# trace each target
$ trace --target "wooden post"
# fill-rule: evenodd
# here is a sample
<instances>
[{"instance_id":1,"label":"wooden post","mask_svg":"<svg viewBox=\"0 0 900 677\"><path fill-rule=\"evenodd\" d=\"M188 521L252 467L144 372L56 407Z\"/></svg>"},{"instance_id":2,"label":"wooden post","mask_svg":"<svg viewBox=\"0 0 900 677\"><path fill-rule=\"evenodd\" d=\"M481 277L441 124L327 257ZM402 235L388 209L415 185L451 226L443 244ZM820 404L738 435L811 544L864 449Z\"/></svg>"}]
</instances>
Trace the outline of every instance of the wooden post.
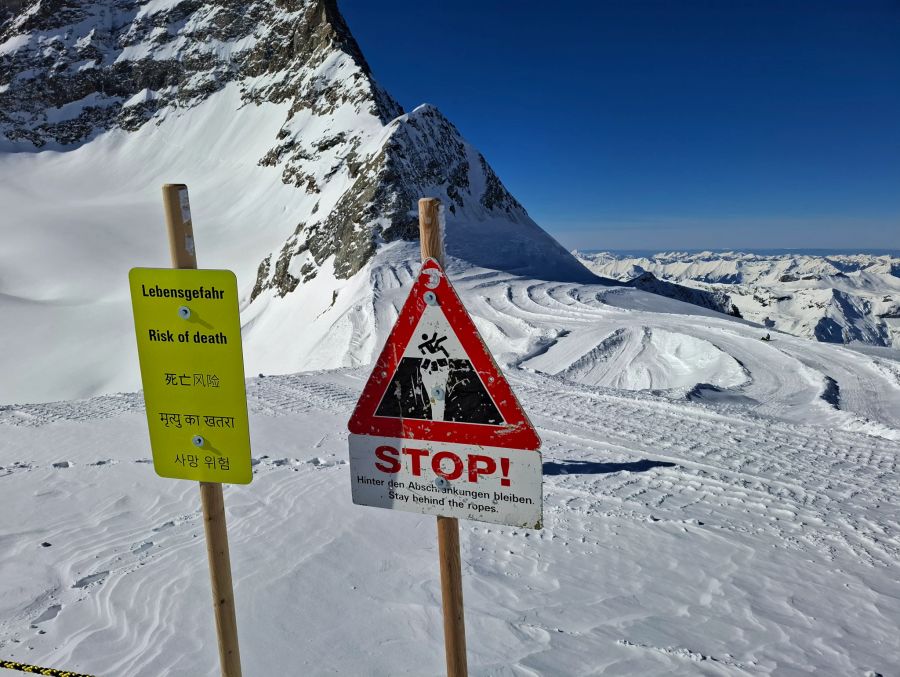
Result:
<instances>
[{"instance_id":1,"label":"wooden post","mask_svg":"<svg viewBox=\"0 0 900 677\"><path fill-rule=\"evenodd\" d=\"M197 264L187 186L183 184L164 184L163 189L163 201L169 241L172 267L180 269L197 269Z\"/></svg>"},{"instance_id":2,"label":"wooden post","mask_svg":"<svg viewBox=\"0 0 900 677\"><path fill-rule=\"evenodd\" d=\"M200 495L203 514L221 669L222 677L242 677L241 668L225 512L222 484L212 482L200 482ZM173 268L196 269L197 265L187 187L183 184L164 184L162 191Z\"/></svg>"},{"instance_id":3,"label":"wooden post","mask_svg":"<svg viewBox=\"0 0 900 677\"><path fill-rule=\"evenodd\" d=\"M456 518L437 516L437 528L442 597L447 671L448 677L467 677L467 660L461 570L461 563L458 522Z\"/></svg>"},{"instance_id":4,"label":"wooden post","mask_svg":"<svg viewBox=\"0 0 900 677\"><path fill-rule=\"evenodd\" d=\"M456 518L438 516L437 521L437 531L442 597L446 660L448 677L467 677L466 637L465 632L458 522ZM422 259L433 258L444 266L444 253L440 220L440 201L435 198L423 198L418 201L421 254Z\"/></svg>"},{"instance_id":5,"label":"wooden post","mask_svg":"<svg viewBox=\"0 0 900 677\"><path fill-rule=\"evenodd\" d=\"M440 221L440 200L436 198L423 198L418 201L421 257L423 261L428 258L434 258L443 268L445 264L444 257L444 251Z\"/></svg>"},{"instance_id":6,"label":"wooden post","mask_svg":"<svg viewBox=\"0 0 900 677\"><path fill-rule=\"evenodd\" d=\"M206 538L215 619L222 677L242 677L241 667L227 531L223 492L221 483L207 482L200 482L200 491Z\"/></svg>"}]
</instances>

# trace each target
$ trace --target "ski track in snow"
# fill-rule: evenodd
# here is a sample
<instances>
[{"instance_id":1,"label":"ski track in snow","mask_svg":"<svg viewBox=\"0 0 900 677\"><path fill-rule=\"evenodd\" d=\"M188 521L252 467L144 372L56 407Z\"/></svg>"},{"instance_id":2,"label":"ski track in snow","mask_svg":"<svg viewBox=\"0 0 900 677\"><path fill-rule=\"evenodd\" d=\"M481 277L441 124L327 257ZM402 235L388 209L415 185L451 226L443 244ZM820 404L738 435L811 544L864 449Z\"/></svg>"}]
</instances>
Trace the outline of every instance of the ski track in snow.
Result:
<instances>
[{"instance_id":1,"label":"ski track in snow","mask_svg":"<svg viewBox=\"0 0 900 677\"><path fill-rule=\"evenodd\" d=\"M800 674L815 666L818 674L858 674L869 667L887 675L900 658L896 641L899 553L897 492L899 443L871 435L717 411L706 405L588 386L516 369L511 382L544 437L546 528L538 532L464 522L463 555L472 675L677 674ZM7 407L0 414L4 443L1 478L18 498L16 511L51 510L57 521L27 520L4 536L3 572L28 562L28 585L7 587L2 599L18 603L0 621L0 651L15 658L111 674L215 674L215 655L197 491L193 483L157 479L149 465L140 395L129 394L76 402ZM362 369L252 379L248 389L256 476L250 488L226 487L242 649L248 674L294 666L303 674L441 674L442 664L439 596L432 519L350 506L344 425L368 372ZM352 638L360 654L328 648ZM299 639L292 623L299 613L304 631Z\"/></svg>"}]
</instances>

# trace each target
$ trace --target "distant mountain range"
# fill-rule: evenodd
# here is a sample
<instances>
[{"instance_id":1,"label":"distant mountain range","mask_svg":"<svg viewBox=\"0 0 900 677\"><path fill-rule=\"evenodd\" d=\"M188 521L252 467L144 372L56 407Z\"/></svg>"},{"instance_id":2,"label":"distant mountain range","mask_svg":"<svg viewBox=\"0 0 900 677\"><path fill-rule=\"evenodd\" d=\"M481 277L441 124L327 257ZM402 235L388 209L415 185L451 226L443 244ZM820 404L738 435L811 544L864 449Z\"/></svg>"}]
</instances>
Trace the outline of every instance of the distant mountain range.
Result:
<instances>
[{"instance_id":1,"label":"distant mountain range","mask_svg":"<svg viewBox=\"0 0 900 677\"><path fill-rule=\"evenodd\" d=\"M593 249L579 248L578 253L583 254L589 254L610 253L620 257L629 258L651 258L655 256L690 255L697 255L701 254L729 256L734 255L754 255L766 257L779 256L816 256L821 257L855 255L862 254L876 256L900 257L900 249L879 248L759 248L706 248L669 250L659 249L617 249L601 248Z\"/></svg>"},{"instance_id":2,"label":"distant mountain range","mask_svg":"<svg viewBox=\"0 0 900 677\"><path fill-rule=\"evenodd\" d=\"M889 255L857 254L849 255L759 254L738 252L660 253L648 256L634 257L616 253L575 251L576 255L596 274L622 281L636 280L651 275L662 280L727 295L741 316L770 328L826 342L845 343L857 342L879 346L900 346L900 258Z\"/></svg>"}]
</instances>

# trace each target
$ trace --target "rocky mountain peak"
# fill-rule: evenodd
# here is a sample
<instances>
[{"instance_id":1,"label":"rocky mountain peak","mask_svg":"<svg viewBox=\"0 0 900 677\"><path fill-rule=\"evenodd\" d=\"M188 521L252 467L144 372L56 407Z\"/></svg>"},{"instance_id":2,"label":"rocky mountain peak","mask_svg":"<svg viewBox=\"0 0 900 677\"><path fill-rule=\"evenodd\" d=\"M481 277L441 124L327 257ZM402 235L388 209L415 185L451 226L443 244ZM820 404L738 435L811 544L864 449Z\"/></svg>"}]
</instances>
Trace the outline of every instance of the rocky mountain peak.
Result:
<instances>
[{"instance_id":1,"label":"rocky mountain peak","mask_svg":"<svg viewBox=\"0 0 900 677\"><path fill-rule=\"evenodd\" d=\"M335 179L343 179L347 187L329 210L313 209L281 249L261 264L253 298L269 288L281 297L294 290L300 282L312 278L320 266L333 257L333 270L336 277L345 279L358 272L371 257L380 243L401 239L416 239L418 234L416 203L419 197L426 195L442 198L449 221L484 221L492 218L516 224L533 225L524 209L505 188L482 155L464 140L457 130L437 108L426 104L393 119L375 139L363 139L343 134L334 138L343 155L342 162L331 169ZM314 178L308 192L318 193L318 183Z\"/></svg>"},{"instance_id":2,"label":"rocky mountain peak","mask_svg":"<svg viewBox=\"0 0 900 677\"><path fill-rule=\"evenodd\" d=\"M104 131L116 128L134 130L167 112L177 112L194 107L231 83L237 83L246 103L289 103L289 119L306 109L324 115L349 102L384 123L402 112L398 104L374 82L364 57L333 0L291 0L244 2L233 0L115 0L107 3L94 0L3 0L7 15L0 26L0 132L11 141L40 148L50 144L64 147L83 142ZM277 149L289 142L279 138Z\"/></svg>"}]
</instances>

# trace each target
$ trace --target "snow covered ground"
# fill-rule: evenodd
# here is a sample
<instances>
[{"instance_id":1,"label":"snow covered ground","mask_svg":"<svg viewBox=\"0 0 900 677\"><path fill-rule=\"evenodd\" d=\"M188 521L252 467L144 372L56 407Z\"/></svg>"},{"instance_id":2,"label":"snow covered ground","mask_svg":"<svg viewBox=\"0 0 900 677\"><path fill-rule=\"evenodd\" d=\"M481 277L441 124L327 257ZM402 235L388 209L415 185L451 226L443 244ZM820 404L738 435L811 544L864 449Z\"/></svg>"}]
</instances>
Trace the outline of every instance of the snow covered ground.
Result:
<instances>
[{"instance_id":1,"label":"snow covered ground","mask_svg":"<svg viewBox=\"0 0 900 677\"><path fill-rule=\"evenodd\" d=\"M785 335L762 343L758 326L637 290L524 279L454 261L449 274L544 440L545 528L538 532L463 521L461 531L470 666L472 675L893 675L900 664L900 554L898 480L900 449L900 366L891 351L873 355ZM0 656L103 675L215 675L217 662L197 485L159 478L153 471L139 392L74 401L0 407ZM369 371L361 367L250 379L248 388L256 475L251 486L225 488L244 674L439 675L444 669L434 518L351 505L345 424ZM394 243L368 269L379 326L389 325L417 268L415 244Z\"/></svg>"}]
</instances>

